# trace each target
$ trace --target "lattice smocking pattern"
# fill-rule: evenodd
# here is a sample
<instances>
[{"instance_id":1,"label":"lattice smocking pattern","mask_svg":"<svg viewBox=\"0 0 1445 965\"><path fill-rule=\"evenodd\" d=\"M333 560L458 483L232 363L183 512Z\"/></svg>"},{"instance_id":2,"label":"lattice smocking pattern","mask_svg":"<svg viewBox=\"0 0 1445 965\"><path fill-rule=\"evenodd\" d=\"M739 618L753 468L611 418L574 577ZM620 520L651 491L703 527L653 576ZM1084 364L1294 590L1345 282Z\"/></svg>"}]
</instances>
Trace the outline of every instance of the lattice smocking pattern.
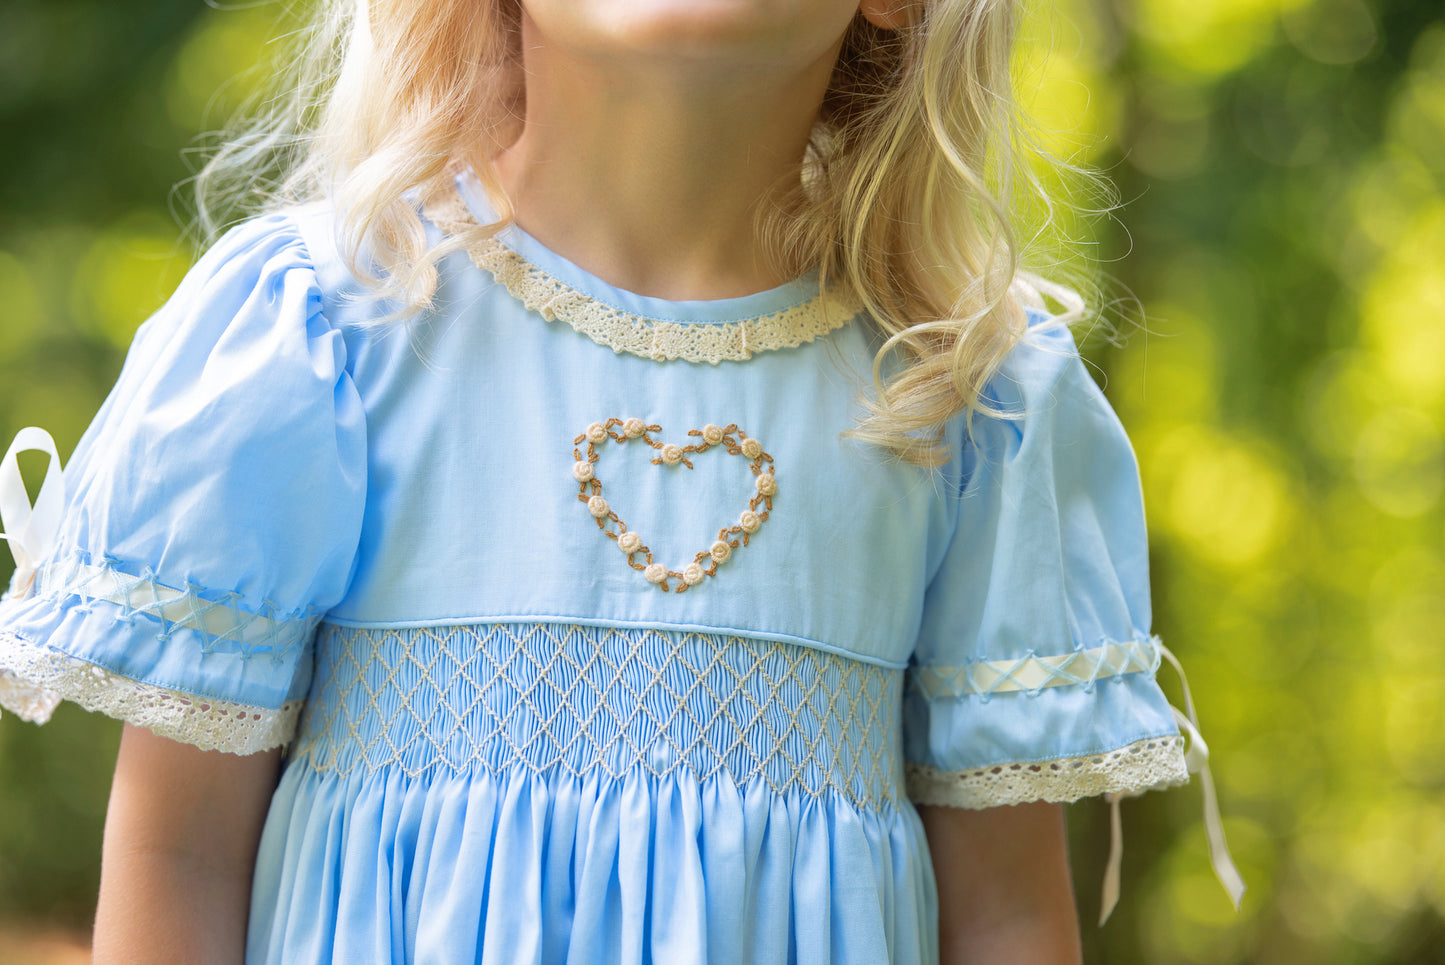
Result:
<instances>
[{"instance_id":1,"label":"lattice smocking pattern","mask_svg":"<svg viewBox=\"0 0 1445 965\"><path fill-rule=\"evenodd\" d=\"M409 629L353 629L324 623L318 640L317 673L295 751L318 770L341 775L395 766L413 777L437 769L502 771L520 768L536 773L579 777L600 772L617 779L636 768L662 777L686 768L701 781L723 775L740 784L761 779L777 792L839 793L861 806L896 800L901 792L899 729L902 672L800 646L714 634L546 624L510 624Z\"/></svg>"}]
</instances>

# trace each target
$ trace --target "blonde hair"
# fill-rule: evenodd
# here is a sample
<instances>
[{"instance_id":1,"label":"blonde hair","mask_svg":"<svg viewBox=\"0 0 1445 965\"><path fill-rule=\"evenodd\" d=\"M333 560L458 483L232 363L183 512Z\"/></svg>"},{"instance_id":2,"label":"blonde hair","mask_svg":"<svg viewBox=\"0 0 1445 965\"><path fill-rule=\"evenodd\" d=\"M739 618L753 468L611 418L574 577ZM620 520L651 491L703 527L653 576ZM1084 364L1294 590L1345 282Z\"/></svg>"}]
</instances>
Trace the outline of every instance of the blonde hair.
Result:
<instances>
[{"instance_id":1,"label":"blonde hair","mask_svg":"<svg viewBox=\"0 0 1445 965\"><path fill-rule=\"evenodd\" d=\"M938 465L949 455L942 425L962 412L988 411L982 390L1024 330L1022 304L1046 292L1079 312L1077 299L1020 271L1020 246L1010 211L1021 190L1048 201L1026 158L1033 152L1012 93L1011 67L1019 0L914 0L906 26L884 30L857 16L850 27L796 184L787 186L782 203L761 213L760 230L780 268L799 274L817 266L823 281L856 294L882 338L874 364L875 396L850 434L920 465ZM490 160L519 134L525 94L520 68L518 0L319 0L312 25L299 36L301 55L288 58L287 87L222 146L195 180L202 229L214 235L222 212L250 211L326 198L341 212L340 244L355 266L363 249L383 271L369 280L378 293L414 311L427 307L437 286L437 260L468 243L477 232L466 232L430 247L417 203L449 194L458 169L474 170L510 218Z\"/></svg>"}]
</instances>

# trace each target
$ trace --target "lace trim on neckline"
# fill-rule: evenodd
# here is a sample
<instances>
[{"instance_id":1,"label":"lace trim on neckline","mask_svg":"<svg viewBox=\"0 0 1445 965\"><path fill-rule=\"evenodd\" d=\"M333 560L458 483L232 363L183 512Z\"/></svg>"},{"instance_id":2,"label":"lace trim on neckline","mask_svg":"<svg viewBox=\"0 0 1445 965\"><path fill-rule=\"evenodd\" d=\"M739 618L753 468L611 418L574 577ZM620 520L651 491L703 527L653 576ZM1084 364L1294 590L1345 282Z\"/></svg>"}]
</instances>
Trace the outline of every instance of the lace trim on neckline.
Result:
<instances>
[{"instance_id":1,"label":"lace trim on neckline","mask_svg":"<svg viewBox=\"0 0 1445 965\"><path fill-rule=\"evenodd\" d=\"M694 323L658 320L632 314L599 301L528 262L493 236L467 242L466 250L475 264L489 273L517 300L549 322L561 321L583 335L615 352L660 361L679 360L717 364L723 361L745 361L758 352L799 347L849 324L863 310L857 300L832 287L804 302L769 315L732 322ZM479 227L461 197L455 193L426 209L426 217L448 234L458 235Z\"/></svg>"},{"instance_id":2,"label":"lace trim on neckline","mask_svg":"<svg viewBox=\"0 0 1445 965\"><path fill-rule=\"evenodd\" d=\"M211 699L140 682L46 646L36 646L11 633L0 631L0 706L24 719L39 724L46 723L61 699L72 701L87 711L97 712L146 728L159 735L204 749L246 755L282 746L292 738L304 701L291 701L272 709Z\"/></svg>"},{"instance_id":3,"label":"lace trim on neckline","mask_svg":"<svg viewBox=\"0 0 1445 965\"><path fill-rule=\"evenodd\" d=\"M1131 794L1185 784L1189 779L1184 753L1184 737L1174 735L1142 740L1102 754L1033 763L1012 763L961 771L945 771L912 762L905 764L906 793L915 804L979 809L1039 801L1066 803L1093 796L1111 794Z\"/></svg>"}]
</instances>

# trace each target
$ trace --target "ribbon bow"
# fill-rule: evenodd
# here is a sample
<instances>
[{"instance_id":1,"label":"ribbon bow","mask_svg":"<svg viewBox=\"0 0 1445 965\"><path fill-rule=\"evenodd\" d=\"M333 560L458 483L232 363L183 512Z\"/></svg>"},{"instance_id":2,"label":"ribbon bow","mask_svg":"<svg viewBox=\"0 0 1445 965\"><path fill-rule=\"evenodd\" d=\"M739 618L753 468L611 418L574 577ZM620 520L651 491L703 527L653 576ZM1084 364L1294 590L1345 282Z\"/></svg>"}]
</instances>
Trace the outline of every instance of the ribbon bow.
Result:
<instances>
[{"instance_id":1,"label":"ribbon bow","mask_svg":"<svg viewBox=\"0 0 1445 965\"><path fill-rule=\"evenodd\" d=\"M1246 886L1231 857L1225 836L1214 783L1208 765L1209 750L1199 731L1197 717L1189 686L1181 664L1169 650L1161 645L1160 652L1179 675L1187 714L1171 706L1176 721L1189 740L1185 761L1188 773L1199 776L1204 800L1203 816L1212 867L1218 879L1238 911ZM1126 794L1115 793L1107 796L1111 810L1111 842L1103 889L1100 926L1106 922L1118 900L1122 859L1122 823L1119 800Z\"/></svg>"},{"instance_id":2,"label":"ribbon bow","mask_svg":"<svg viewBox=\"0 0 1445 965\"><path fill-rule=\"evenodd\" d=\"M35 427L27 427L20 430L0 464L0 525L5 529L0 538L8 541L17 566L11 592L23 597L29 592L39 565L54 548L62 519L65 499L65 488L60 459L55 442L45 430ZM25 451L40 451L49 454L50 460L42 485L32 507L19 469L17 455Z\"/></svg>"}]
</instances>

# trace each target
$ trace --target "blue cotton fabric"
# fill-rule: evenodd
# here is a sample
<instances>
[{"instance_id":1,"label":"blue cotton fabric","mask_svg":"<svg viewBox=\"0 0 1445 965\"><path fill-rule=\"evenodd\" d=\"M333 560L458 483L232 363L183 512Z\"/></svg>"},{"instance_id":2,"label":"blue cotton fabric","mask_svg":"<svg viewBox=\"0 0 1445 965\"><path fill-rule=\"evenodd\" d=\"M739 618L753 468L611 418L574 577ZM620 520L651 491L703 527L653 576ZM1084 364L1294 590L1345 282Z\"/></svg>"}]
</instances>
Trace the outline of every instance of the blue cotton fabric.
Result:
<instances>
[{"instance_id":1,"label":"blue cotton fabric","mask_svg":"<svg viewBox=\"0 0 1445 965\"><path fill-rule=\"evenodd\" d=\"M906 790L905 767L943 776L1086 758L1179 733L1150 667L1065 685L937 694L909 683L919 671L1061 656L1151 639L1146 539L1137 468L1124 430L1080 361L1069 331L1040 314L988 386L989 401L1011 416L950 423L953 460L931 473L845 437L870 386L876 339L862 317L808 343L713 365L621 354L535 312L461 251L443 260L435 310L408 326L375 324L390 308L369 298L335 249L332 213L315 206L256 219L233 230L202 259L164 309L141 328L116 387L70 460L65 523L33 589L0 603L0 674L152 726L155 691L238 707L251 743L226 746L226 725L210 720L202 740L181 715L154 727L171 737L236 751L290 745L257 860L248 962L936 963L937 898L925 837ZM579 434L610 419L642 418L658 441L686 446L704 426L736 427L765 448L778 483L770 518L710 576L680 594L648 582L590 516L573 473ZM595 466L611 508L675 569L733 524L756 491L748 460L715 448L672 467L641 442L605 441ZM498 239L527 263L598 305L652 321L718 326L786 311L817 294L812 278L739 299L675 303L619 291L510 227ZM1182 758L1168 777L1099 784L1097 792L1140 790L1182 777ZM105 698L73 675L87 665L105 671ZM475 182L459 183L478 220L489 215ZM1018 799L1077 798L1076 783ZM192 616L155 597L156 586L176 591Z\"/></svg>"},{"instance_id":2,"label":"blue cotton fabric","mask_svg":"<svg viewBox=\"0 0 1445 965\"><path fill-rule=\"evenodd\" d=\"M31 644L50 646L137 682L268 709L304 696L309 680L309 643L320 616L344 598L354 565L366 492L366 414L349 373L346 340L326 319L306 248L288 219L271 216L237 229L200 260L165 308L141 327L117 384L74 452L64 475L69 499L54 559L39 574L35 596L3 604L0 628ZM236 641L149 619L134 606L94 600L63 577L77 565L108 568L134 579L156 577L171 587L192 588L202 600L275 621L276 631L261 653ZM134 593L134 604L145 605L145 593Z\"/></svg>"}]
</instances>

